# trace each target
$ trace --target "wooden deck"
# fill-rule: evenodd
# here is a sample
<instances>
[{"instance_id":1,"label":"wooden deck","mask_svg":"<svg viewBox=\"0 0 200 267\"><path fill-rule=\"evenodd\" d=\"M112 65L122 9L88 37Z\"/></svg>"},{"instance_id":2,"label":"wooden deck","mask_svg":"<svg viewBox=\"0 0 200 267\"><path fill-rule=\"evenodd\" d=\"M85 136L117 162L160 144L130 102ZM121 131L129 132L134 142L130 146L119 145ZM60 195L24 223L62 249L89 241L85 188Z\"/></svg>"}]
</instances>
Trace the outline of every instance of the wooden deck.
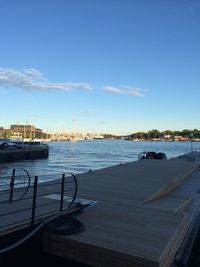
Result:
<instances>
[{"instance_id":1,"label":"wooden deck","mask_svg":"<svg viewBox=\"0 0 200 267\"><path fill-rule=\"evenodd\" d=\"M199 155L196 154L196 161L190 161L186 158L178 158L167 161L151 160L144 160L120 165L88 173L82 174L78 176L79 191L79 197L97 201L97 205L93 208L79 215L78 218L86 227L85 231L75 235L61 236L45 233L44 238L44 245L46 252L79 261L92 266L110 267L111 266L124 266L139 267L152 266L169 267L173 261L174 257L184 238L192 219L195 215L200 201L200 194L196 194L196 185L192 182L187 185L186 181L190 180L192 175L199 176ZM187 187L191 187L187 195L187 188ZM182 191L178 190L182 186ZM191 203L195 202L196 206Z\"/></svg>"},{"instance_id":2,"label":"wooden deck","mask_svg":"<svg viewBox=\"0 0 200 267\"><path fill-rule=\"evenodd\" d=\"M60 236L44 231L44 248L46 252L97 267L123 266L140 267L170 267L174 257L197 214L200 203L200 190L199 175L200 155L195 153L196 161L191 161L186 158L179 158L168 160L143 160L115 166L78 175L78 198L92 200L96 202L94 206L77 216L78 220L86 226L86 231L77 234ZM32 200L28 198L33 195L33 188L31 187L28 192L25 199L19 202L0 204L0 236L28 226L30 222ZM38 190L37 207L36 214L39 221L45 218L46 211L54 214L59 211L61 179L45 183ZM70 191L65 191L64 207L68 205ZM0 203L9 197L0 194ZM14 214L19 208L23 210L19 213ZM52 205L45 205L53 201Z\"/></svg>"}]
</instances>

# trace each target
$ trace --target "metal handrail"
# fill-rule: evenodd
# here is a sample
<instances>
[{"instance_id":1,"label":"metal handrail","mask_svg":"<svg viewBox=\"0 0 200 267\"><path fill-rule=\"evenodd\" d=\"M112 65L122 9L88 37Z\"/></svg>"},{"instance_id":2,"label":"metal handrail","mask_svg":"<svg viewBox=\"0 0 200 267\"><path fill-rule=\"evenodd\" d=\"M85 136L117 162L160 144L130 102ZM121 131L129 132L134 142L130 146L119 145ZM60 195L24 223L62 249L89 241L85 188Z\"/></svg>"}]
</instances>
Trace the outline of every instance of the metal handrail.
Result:
<instances>
[{"instance_id":1,"label":"metal handrail","mask_svg":"<svg viewBox=\"0 0 200 267\"><path fill-rule=\"evenodd\" d=\"M78 186L76 176L71 173L59 175L54 174L54 176L50 175L53 180L46 182L42 181L43 175L31 176L27 170L21 169L25 175L20 176L16 176L16 170L13 170L11 177L0 178L0 221L2 217L7 216L14 218L13 223L6 224L4 227L18 224L26 222L31 226L33 226L38 218L40 217L59 213L66 209L69 209L73 204L77 196L77 190ZM51 195L58 195L58 199L51 199L50 201ZM7 183L7 190L1 190L2 187L5 187L5 182ZM4 181L4 185L1 185L1 179ZM69 194L66 199L65 194ZM16 218L21 216L21 220ZM4 204L6 207L2 208ZM17 214L21 214L18 217Z\"/></svg>"},{"instance_id":2,"label":"metal handrail","mask_svg":"<svg viewBox=\"0 0 200 267\"><path fill-rule=\"evenodd\" d=\"M18 200L22 199L27 193L30 187L31 181L30 175L27 170L26 170L22 168L18 169L21 170L26 174L26 176L22 175L21 178L22 179L24 179L24 182L20 183L17 183L18 187L20 185L24 185L26 181L27 178L28 180L27 186L23 187L19 188L18 190L22 190L22 188L24 189L25 188L24 192L18 197ZM10 180L10 191L9 202L11 203L13 200L14 187L16 174L16 169L13 169L12 176ZM16 189L15 190L16 192Z\"/></svg>"}]
</instances>

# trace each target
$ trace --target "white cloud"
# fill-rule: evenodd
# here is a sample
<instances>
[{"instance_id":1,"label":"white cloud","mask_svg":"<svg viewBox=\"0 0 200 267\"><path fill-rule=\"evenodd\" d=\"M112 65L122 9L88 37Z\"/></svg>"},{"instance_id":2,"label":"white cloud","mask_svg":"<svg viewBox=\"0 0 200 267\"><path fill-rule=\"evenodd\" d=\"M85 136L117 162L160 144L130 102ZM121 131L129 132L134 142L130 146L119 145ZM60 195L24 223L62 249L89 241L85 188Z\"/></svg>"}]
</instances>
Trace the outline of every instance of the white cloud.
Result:
<instances>
[{"instance_id":1,"label":"white cloud","mask_svg":"<svg viewBox=\"0 0 200 267\"><path fill-rule=\"evenodd\" d=\"M136 96L144 96L142 93L143 90L141 88L130 86L124 85L123 87L122 85L123 91L124 89L125 94Z\"/></svg>"},{"instance_id":2,"label":"white cloud","mask_svg":"<svg viewBox=\"0 0 200 267\"><path fill-rule=\"evenodd\" d=\"M113 93L128 95L137 96L142 96L144 95L140 92L143 91L139 88L128 86L121 86L117 87L111 86L104 86L103 89L105 91Z\"/></svg>"},{"instance_id":3,"label":"white cloud","mask_svg":"<svg viewBox=\"0 0 200 267\"><path fill-rule=\"evenodd\" d=\"M25 68L20 71L16 69L10 68L0 68L0 87L14 87L29 91L32 90L62 90L66 91L73 90L98 90L111 93L127 95L136 96L143 96L142 92L141 94L142 89L130 86L118 86L116 87L111 85L105 86L96 86L89 83L69 82L51 82L47 81L39 70L32 68Z\"/></svg>"},{"instance_id":4,"label":"white cloud","mask_svg":"<svg viewBox=\"0 0 200 267\"><path fill-rule=\"evenodd\" d=\"M24 69L21 71L14 69L0 68L0 86L12 87L10 86L16 87L27 90L47 90L51 89L60 90L64 90L69 91L67 90L82 89L91 89L91 85L88 83L73 83L75 82L58 83L48 82L38 70L32 68L28 69Z\"/></svg>"},{"instance_id":5,"label":"white cloud","mask_svg":"<svg viewBox=\"0 0 200 267\"><path fill-rule=\"evenodd\" d=\"M29 68L29 69L24 68L24 70L23 70L26 75L35 79L36 80L45 80L42 74L39 70L33 68Z\"/></svg>"},{"instance_id":6,"label":"white cloud","mask_svg":"<svg viewBox=\"0 0 200 267\"><path fill-rule=\"evenodd\" d=\"M103 91L112 92L110 93L124 94L124 92L119 88L112 86L105 86L101 89L103 89Z\"/></svg>"}]
</instances>

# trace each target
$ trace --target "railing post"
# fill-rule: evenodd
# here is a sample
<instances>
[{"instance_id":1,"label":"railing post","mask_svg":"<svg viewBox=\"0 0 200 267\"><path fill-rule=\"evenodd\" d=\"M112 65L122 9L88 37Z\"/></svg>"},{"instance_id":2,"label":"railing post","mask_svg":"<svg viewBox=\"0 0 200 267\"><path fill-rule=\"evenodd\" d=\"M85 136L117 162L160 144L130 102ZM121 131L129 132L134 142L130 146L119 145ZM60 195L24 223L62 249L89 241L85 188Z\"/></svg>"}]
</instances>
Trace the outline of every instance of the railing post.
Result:
<instances>
[{"instance_id":1,"label":"railing post","mask_svg":"<svg viewBox=\"0 0 200 267\"><path fill-rule=\"evenodd\" d=\"M70 174L72 175L75 185L75 189L73 197L71 202L68 206L68 208L71 207L76 199L77 195L78 185L76 177L73 173Z\"/></svg>"},{"instance_id":2,"label":"railing post","mask_svg":"<svg viewBox=\"0 0 200 267\"><path fill-rule=\"evenodd\" d=\"M61 187L61 192L60 207L60 213L63 209L63 204L64 196L64 192L65 178L65 174L62 174Z\"/></svg>"},{"instance_id":3,"label":"railing post","mask_svg":"<svg viewBox=\"0 0 200 267\"><path fill-rule=\"evenodd\" d=\"M37 192L38 180L38 176L35 176L34 181L33 195L32 210L31 225L32 226L34 225L35 219L36 202L37 196Z\"/></svg>"},{"instance_id":4,"label":"railing post","mask_svg":"<svg viewBox=\"0 0 200 267\"><path fill-rule=\"evenodd\" d=\"M13 169L12 176L10 180L10 190L9 199L9 203L12 203L13 199L14 184L15 173L15 169Z\"/></svg>"}]
</instances>

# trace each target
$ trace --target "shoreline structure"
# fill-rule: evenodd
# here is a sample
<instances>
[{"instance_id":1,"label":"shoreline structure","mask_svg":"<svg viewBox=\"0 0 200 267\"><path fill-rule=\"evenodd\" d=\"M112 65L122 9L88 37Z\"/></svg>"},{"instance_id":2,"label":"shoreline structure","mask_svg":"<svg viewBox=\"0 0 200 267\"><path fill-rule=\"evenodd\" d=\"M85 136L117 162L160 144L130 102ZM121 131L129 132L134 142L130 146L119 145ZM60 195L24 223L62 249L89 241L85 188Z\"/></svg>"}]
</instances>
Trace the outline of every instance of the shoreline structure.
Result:
<instances>
[{"instance_id":1,"label":"shoreline structure","mask_svg":"<svg viewBox=\"0 0 200 267\"><path fill-rule=\"evenodd\" d=\"M88 199L96 203L93 207L77 215L76 218L85 226L85 230L79 233L67 235L60 235L44 230L43 235L44 251L49 254L68 259L92 266L98 266L105 267L114 266L119 267L123 266L138 267L163 267L180 266L182 259L189 258L190 250L185 251L189 239L194 239L197 233L200 201L200 184L199 180L200 152L194 152L183 156L167 160L142 160L110 167L77 175L78 187L78 192L77 199ZM15 227L10 227L9 232L16 231ZM5 235L2 228L0 235ZM52 194L49 194L49 199L53 198ZM179 265L173 264L175 259Z\"/></svg>"},{"instance_id":2,"label":"shoreline structure","mask_svg":"<svg viewBox=\"0 0 200 267\"><path fill-rule=\"evenodd\" d=\"M180 131L174 131L168 130L160 131L156 129L149 130L148 132L137 132L130 134L123 134L119 135L115 134L101 133L77 132L73 131L68 133L66 129L61 130L56 133L51 133L51 134L43 132L43 130L38 128L32 125L11 124L10 128L4 129L6 128L0 126L0 138L14 138L23 139L29 141L34 138L34 139L38 138L38 141L72 141L85 140L108 139L115 139L139 141L186 141L191 140L196 141L200 141L200 130L196 129L191 130L187 129Z\"/></svg>"}]
</instances>

